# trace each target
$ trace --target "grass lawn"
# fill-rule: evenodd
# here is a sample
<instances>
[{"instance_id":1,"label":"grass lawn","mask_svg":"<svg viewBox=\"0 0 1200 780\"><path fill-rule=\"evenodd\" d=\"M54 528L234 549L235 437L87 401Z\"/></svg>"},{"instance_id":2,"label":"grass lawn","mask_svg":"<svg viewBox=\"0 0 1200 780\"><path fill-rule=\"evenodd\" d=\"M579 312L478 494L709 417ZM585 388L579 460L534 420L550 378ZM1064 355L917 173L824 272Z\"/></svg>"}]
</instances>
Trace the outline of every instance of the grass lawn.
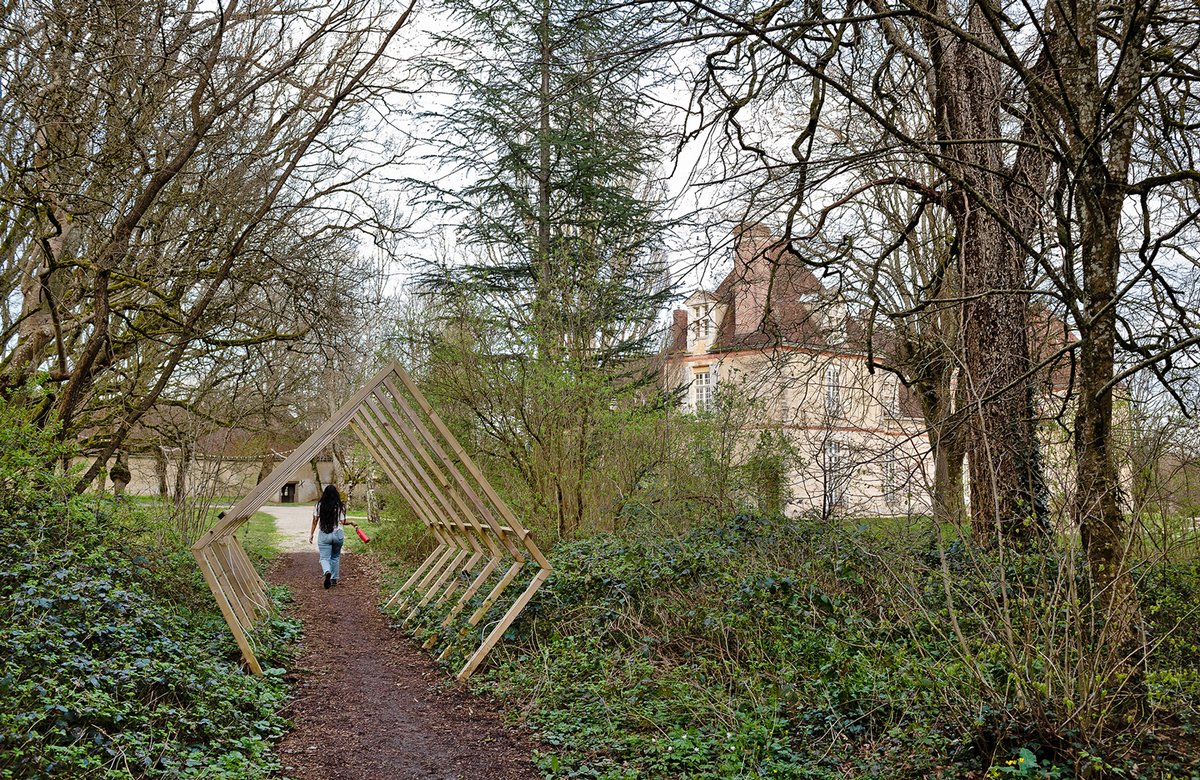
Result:
<instances>
[{"instance_id":1,"label":"grass lawn","mask_svg":"<svg viewBox=\"0 0 1200 780\"><path fill-rule=\"evenodd\" d=\"M252 560L264 563L268 562L278 555L280 537L273 517L263 512L256 512L250 519L236 531L236 536ZM213 512L214 522L217 512Z\"/></svg>"}]
</instances>

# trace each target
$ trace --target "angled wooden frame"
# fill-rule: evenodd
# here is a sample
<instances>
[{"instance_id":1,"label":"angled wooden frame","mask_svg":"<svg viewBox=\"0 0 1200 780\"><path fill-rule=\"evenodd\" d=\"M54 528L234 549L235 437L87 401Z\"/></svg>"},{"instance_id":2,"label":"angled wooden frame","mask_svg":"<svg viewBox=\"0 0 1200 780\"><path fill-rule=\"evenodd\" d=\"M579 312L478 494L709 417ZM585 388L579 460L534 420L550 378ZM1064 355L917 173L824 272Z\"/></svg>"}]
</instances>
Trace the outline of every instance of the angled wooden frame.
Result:
<instances>
[{"instance_id":1,"label":"angled wooden frame","mask_svg":"<svg viewBox=\"0 0 1200 780\"><path fill-rule=\"evenodd\" d=\"M430 554L385 606L411 606L406 622L428 604L445 605L458 593L441 626L449 626L497 573L503 571L487 595L465 621L474 630L531 560L539 571L488 632L457 674L458 680L468 679L549 576L552 569L529 533L515 517L401 366L394 362L383 369L194 544L191 549L249 668L256 674L263 672L253 649L252 630L270 608L265 587L234 533L301 468L349 427L438 543Z\"/></svg>"}]
</instances>

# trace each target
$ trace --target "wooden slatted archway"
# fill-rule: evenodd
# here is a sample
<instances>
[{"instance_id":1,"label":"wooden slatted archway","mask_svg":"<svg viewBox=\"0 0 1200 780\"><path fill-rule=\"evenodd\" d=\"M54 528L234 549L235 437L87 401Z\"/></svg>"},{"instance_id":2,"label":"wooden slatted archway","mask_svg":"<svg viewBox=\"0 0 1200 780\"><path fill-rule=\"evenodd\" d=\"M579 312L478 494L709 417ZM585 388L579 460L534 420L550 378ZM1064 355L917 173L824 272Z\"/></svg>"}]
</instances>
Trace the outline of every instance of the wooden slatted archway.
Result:
<instances>
[{"instance_id":1,"label":"wooden slatted archway","mask_svg":"<svg viewBox=\"0 0 1200 780\"><path fill-rule=\"evenodd\" d=\"M524 528L400 365L394 362L378 373L192 546L193 553L250 670L260 675L262 671L253 649L253 630L270 611L265 582L258 575L234 533L306 464L349 427L437 542L436 547L386 605L410 606L409 621L427 604L450 605L442 626L461 620L472 632L492 609L498 606L526 566L532 562L538 570L474 648L456 677L465 681L499 641L552 571L529 531ZM465 619L461 617L469 605L474 607Z\"/></svg>"}]
</instances>

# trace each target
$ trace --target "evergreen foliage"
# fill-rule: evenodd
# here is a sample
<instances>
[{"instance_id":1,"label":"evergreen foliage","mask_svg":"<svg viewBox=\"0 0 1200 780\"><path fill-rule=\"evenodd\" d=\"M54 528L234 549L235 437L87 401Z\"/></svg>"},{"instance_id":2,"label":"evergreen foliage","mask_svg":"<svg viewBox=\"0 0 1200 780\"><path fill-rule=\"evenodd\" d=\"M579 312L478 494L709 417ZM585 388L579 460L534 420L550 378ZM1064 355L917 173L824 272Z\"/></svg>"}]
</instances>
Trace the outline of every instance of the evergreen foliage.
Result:
<instances>
[{"instance_id":1,"label":"evergreen foliage","mask_svg":"<svg viewBox=\"0 0 1200 780\"><path fill-rule=\"evenodd\" d=\"M470 252L443 269L431 269L424 278L431 289L465 295L489 321L497 352L566 354L603 366L646 348L653 322L670 293L662 251L662 194L653 177L667 145L648 95L655 82L643 55L627 54L646 27L636 12L604 13L594 0L573 0L569 3L444 0L441 10L450 18L452 31L441 35L429 66L438 80L451 85L453 99L443 111L425 116L436 127L437 159L461 185L432 188L437 204L462 223L459 236Z\"/></svg>"},{"instance_id":2,"label":"evergreen foliage","mask_svg":"<svg viewBox=\"0 0 1200 780\"><path fill-rule=\"evenodd\" d=\"M1051 587L1057 571L1084 571L1078 563L1040 554L1005 556L951 545L942 553L901 549L871 527L839 528L813 518L789 520L740 514L719 523L704 523L675 539L653 532L602 534L554 549L555 572L493 655L494 665L479 685L521 704L544 745L538 763L548 778L810 778L1187 777L1200 770L1194 747L1200 722L1200 623L1183 593L1200 585L1196 564L1147 566L1143 594L1159 645L1148 662L1147 684L1152 707L1138 724L1113 718L1099 731L1088 729L1088 706L1067 696L1063 671L1099 678L1094 647L1070 643L1073 616ZM1003 634L1009 620L1025 651L1013 654ZM1013 607L1006 615L994 599L1006 589ZM1120 710L1100 695L1098 709Z\"/></svg>"},{"instance_id":3,"label":"evergreen foliage","mask_svg":"<svg viewBox=\"0 0 1200 780\"><path fill-rule=\"evenodd\" d=\"M451 89L445 108L423 118L436 128L437 161L448 174L444 182L424 185L432 202L458 224L462 254L423 269L419 283L428 298L424 371L415 372L425 393L481 458L499 463L518 490L517 508L547 540L575 535L613 499L611 486L601 488L593 473L610 455L613 431L627 425L637 430L661 410L653 361L658 314L672 293L662 244L664 203L656 177L667 146L649 96L655 80L643 54L630 54L647 28L641 10L600 14L601 4L586 0L565 3L446 0L439 8L448 23L427 63L433 78Z\"/></svg>"},{"instance_id":4,"label":"evergreen foliage","mask_svg":"<svg viewBox=\"0 0 1200 780\"><path fill-rule=\"evenodd\" d=\"M159 521L135 505L92 495L75 495L71 476L49 465L70 458L51 432L37 428L9 405L0 405L0 511L5 519L4 543L0 547L0 778L159 777L268 778L278 767L270 743L284 732L285 722L278 712L287 694L280 669L271 667L265 677L246 676L239 667L237 650L185 546ZM259 637L259 658L280 662L299 627L277 618Z\"/></svg>"}]
</instances>

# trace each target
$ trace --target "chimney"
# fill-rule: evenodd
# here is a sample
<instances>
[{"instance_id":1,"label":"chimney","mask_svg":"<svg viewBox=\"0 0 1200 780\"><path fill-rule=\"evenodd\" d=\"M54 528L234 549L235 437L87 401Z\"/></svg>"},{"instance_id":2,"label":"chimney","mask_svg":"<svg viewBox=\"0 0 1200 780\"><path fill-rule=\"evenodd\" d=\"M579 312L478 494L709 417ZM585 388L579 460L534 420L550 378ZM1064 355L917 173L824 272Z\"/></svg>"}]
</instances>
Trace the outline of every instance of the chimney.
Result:
<instances>
[{"instance_id":1,"label":"chimney","mask_svg":"<svg viewBox=\"0 0 1200 780\"><path fill-rule=\"evenodd\" d=\"M673 315L670 333L669 352L679 352L686 351L687 347L687 337L688 315L687 311L682 309L677 309L673 311Z\"/></svg>"},{"instance_id":2,"label":"chimney","mask_svg":"<svg viewBox=\"0 0 1200 780\"><path fill-rule=\"evenodd\" d=\"M740 224L733 229L733 235L735 247L735 271L742 272L754 264L756 258L761 257L771 245L772 234L770 229L761 223L753 222Z\"/></svg>"},{"instance_id":3,"label":"chimney","mask_svg":"<svg viewBox=\"0 0 1200 780\"><path fill-rule=\"evenodd\" d=\"M736 333L740 335L757 331L761 328L766 306L766 300L770 274L767 262L767 253L776 243L769 228L761 223L742 223L734 229L735 249L735 260L733 273L736 279L733 297L733 304L736 310L735 321Z\"/></svg>"}]
</instances>

